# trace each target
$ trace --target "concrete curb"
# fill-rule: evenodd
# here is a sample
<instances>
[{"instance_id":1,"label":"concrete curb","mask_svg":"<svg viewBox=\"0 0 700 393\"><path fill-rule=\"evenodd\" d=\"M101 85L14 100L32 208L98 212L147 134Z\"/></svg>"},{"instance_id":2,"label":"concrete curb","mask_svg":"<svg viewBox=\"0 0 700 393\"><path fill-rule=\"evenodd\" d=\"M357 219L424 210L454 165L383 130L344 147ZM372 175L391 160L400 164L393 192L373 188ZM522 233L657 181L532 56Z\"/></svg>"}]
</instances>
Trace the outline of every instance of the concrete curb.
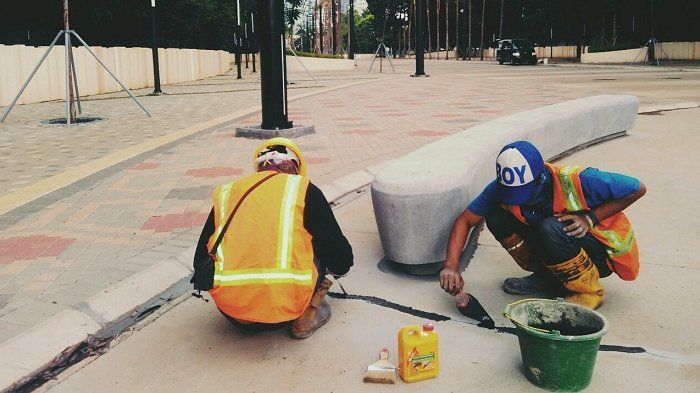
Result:
<instances>
[{"instance_id":1,"label":"concrete curb","mask_svg":"<svg viewBox=\"0 0 700 393\"><path fill-rule=\"evenodd\" d=\"M695 66L688 66L684 67L680 64L672 65L668 65L660 67L638 63L635 65L631 65L628 63L550 63L549 66L567 68L565 67L574 68L576 67L581 68L588 68L629 69L640 70L653 72L658 71L660 72L672 70L679 71L695 71L699 68Z\"/></svg>"},{"instance_id":2,"label":"concrete curb","mask_svg":"<svg viewBox=\"0 0 700 393\"><path fill-rule=\"evenodd\" d=\"M195 247L193 246L173 256L169 257L132 276L89 299L57 314L25 332L0 344L0 391L4 393L20 386L51 367L56 359L76 348L90 338L107 339L114 337L152 311L170 300L180 296L191 290L189 280L193 271L192 263ZM376 166L355 172L327 184L320 186L332 206L337 206L344 200L349 200L362 189L370 185L374 177Z\"/></svg>"},{"instance_id":3,"label":"concrete curb","mask_svg":"<svg viewBox=\"0 0 700 393\"><path fill-rule=\"evenodd\" d=\"M259 126L255 126L237 127L235 131L235 136L238 137L256 139L267 139L277 137L295 138L316 133L314 125L296 125L287 129L278 129L272 130L264 129Z\"/></svg>"}]
</instances>

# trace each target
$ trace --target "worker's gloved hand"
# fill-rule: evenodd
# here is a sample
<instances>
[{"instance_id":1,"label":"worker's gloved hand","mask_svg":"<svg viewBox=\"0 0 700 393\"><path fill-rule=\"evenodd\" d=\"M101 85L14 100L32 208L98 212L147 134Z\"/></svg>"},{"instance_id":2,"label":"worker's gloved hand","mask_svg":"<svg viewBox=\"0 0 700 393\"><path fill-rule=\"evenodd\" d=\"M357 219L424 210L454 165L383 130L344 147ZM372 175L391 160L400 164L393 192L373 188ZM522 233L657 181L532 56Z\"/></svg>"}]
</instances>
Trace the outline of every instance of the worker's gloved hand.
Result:
<instances>
[{"instance_id":1,"label":"worker's gloved hand","mask_svg":"<svg viewBox=\"0 0 700 393\"><path fill-rule=\"evenodd\" d=\"M591 225L592 223L588 217L584 214L555 214L557 221L569 224L563 227L563 231L569 236L572 236L577 238L581 238L585 236L591 229Z\"/></svg>"},{"instance_id":2,"label":"worker's gloved hand","mask_svg":"<svg viewBox=\"0 0 700 393\"><path fill-rule=\"evenodd\" d=\"M456 270L450 268L446 268L441 271L439 276L441 288L446 292L454 296L463 291L464 281L462 277Z\"/></svg>"}]
</instances>

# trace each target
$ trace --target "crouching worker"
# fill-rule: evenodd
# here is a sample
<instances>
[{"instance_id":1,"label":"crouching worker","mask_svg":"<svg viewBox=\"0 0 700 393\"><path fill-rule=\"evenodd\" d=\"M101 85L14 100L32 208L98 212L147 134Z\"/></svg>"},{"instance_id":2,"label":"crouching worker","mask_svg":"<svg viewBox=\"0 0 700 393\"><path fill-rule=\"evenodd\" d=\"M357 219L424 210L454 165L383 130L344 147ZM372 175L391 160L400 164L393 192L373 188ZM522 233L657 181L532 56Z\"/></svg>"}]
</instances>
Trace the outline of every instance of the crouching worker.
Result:
<instances>
[{"instance_id":1,"label":"crouching worker","mask_svg":"<svg viewBox=\"0 0 700 393\"><path fill-rule=\"evenodd\" d=\"M503 284L504 291L511 294L526 295L538 292L565 292L567 300L596 310L604 301L605 291L599 279L615 273L623 280L636 280L639 268L638 249L630 223L622 211L645 194L645 186L635 178L578 166L557 166L544 162L540 153L532 144L520 140L504 147L496 159L496 177L454 222L448 245L445 267L440 274L441 288L454 295L462 291L464 283L458 271L458 261L469 230L485 217L488 229L507 251L521 268L533 273L523 278L507 278Z\"/></svg>"},{"instance_id":2,"label":"crouching worker","mask_svg":"<svg viewBox=\"0 0 700 393\"><path fill-rule=\"evenodd\" d=\"M195 255L195 274L192 280L196 289L208 290L220 311L235 325L247 331L274 330L289 325L292 338L307 338L331 318L330 306L324 298L332 283L325 276L327 272L338 277L346 274L353 263L352 248L342 233L324 195L306 176L305 163L296 143L284 138L273 138L260 145L254 155L254 165L256 173L217 187L214 192L214 206L201 234ZM208 285L200 284L207 279L212 280ZM208 266L201 261L212 261Z\"/></svg>"}]
</instances>

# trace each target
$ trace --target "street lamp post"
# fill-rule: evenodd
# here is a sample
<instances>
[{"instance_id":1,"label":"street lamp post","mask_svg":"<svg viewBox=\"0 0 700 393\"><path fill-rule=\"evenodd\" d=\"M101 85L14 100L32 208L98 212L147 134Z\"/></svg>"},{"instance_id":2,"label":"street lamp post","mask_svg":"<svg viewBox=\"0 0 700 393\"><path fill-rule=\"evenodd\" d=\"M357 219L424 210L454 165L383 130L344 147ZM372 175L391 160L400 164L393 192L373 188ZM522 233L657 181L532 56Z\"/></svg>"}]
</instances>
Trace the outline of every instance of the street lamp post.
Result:
<instances>
[{"instance_id":1,"label":"street lamp post","mask_svg":"<svg viewBox=\"0 0 700 393\"><path fill-rule=\"evenodd\" d=\"M349 0L349 17L348 15L349 20L348 43L348 59L355 59L355 33L354 10L354 0Z\"/></svg>"},{"instance_id":2,"label":"street lamp post","mask_svg":"<svg viewBox=\"0 0 700 393\"><path fill-rule=\"evenodd\" d=\"M421 76L425 76L424 67L424 29L423 31L424 23L424 15L425 13L423 0L417 0L416 7L415 24L416 22L415 44L416 70L414 76L418 77Z\"/></svg>"},{"instance_id":3,"label":"street lamp post","mask_svg":"<svg viewBox=\"0 0 700 393\"><path fill-rule=\"evenodd\" d=\"M249 67L249 61L250 43L248 35L248 30L247 23L244 24L245 38L246 47L245 58L245 68L248 69Z\"/></svg>"},{"instance_id":4,"label":"street lamp post","mask_svg":"<svg viewBox=\"0 0 700 393\"><path fill-rule=\"evenodd\" d=\"M251 39L253 43L252 58L252 73L256 73L257 72L256 67L256 52L258 47L255 34L255 29L254 14L251 12L250 16L251 20Z\"/></svg>"},{"instance_id":5,"label":"street lamp post","mask_svg":"<svg viewBox=\"0 0 700 393\"><path fill-rule=\"evenodd\" d=\"M240 36L240 0L236 0L236 12L237 16L235 32L234 37L236 49L235 57L237 68L237 79L242 79L241 72L241 53L242 39Z\"/></svg>"},{"instance_id":6,"label":"street lamp post","mask_svg":"<svg viewBox=\"0 0 700 393\"><path fill-rule=\"evenodd\" d=\"M284 129L291 128L292 124L288 121L287 102L286 61L284 41L284 2L276 0L259 0L259 26L261 67L262 128L267 130Z\"/></svg>"},{"instance_id":7,"label":"street lamp post","mask_svg":"<svg viewBox=\"0 0 700 393\"><path fill-rule=\"evenodd\" d=\"M159 68L158 47L157 39L156 16L156 0L151 0L151 10L152 32L152 55L153 61L154 83L154 89L153 94L156 95L162 94L160 82Z\"/></svg>"}]
</instances>

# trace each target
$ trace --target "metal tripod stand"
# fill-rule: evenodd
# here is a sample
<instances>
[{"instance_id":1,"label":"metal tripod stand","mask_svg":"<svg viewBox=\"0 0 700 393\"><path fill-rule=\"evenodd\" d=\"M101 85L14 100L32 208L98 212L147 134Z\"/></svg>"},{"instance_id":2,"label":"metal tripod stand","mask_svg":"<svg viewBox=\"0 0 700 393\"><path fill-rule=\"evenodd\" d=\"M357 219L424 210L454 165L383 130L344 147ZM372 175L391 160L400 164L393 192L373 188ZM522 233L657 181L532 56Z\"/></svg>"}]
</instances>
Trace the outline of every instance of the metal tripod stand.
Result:
<instances>
[{"instance_id":1,"label":"metal tripod stand","mask_svg":"<svg viewBox=\"0 0 700 393\"><path fill-rule=\"evenodd\" d=\"M656 45L660 43L658 41L653 35L645 44L635 58L630 64L635 64L640 55L644 52L644 48L648 48L643 60L641 61L646 62L648 58L649 49L655 53L656 49ZM663 49L661 45L659 45L659 49L663 55L668 60L669 64L673 64L670 59ZM658 56L654 56L654 60L656 61L656 65L659 66L660 65L659 61Z\"/></svg>"},{"instance_id":2,"label":"metal tripod stand","mask_svg":"<svg viewBox=\"0 0 700 393\"><path fill-rule=\"evenodd\" d=\"M62 35L64 36L65 59L66 69L66 125L71 126L71 87L71 76L70 71L73 70L72 81L73 81L77 97L78 109L81 112L80 98L77 89L78 84L73 60L70 40L70 36L73 35L109 74L129 95L148 116L151 116L147 109L144 107L132 93L96 55L92 49L79 35L76 31L68 29L59 31L50 45L34 69L0 119L0 123L5 120L48 55Z\"/></svg>"},{"instance_id":3,"label":"metal tripod stand","mask_svg":"<svg viewBox=\"0 0 700 393\"><path fill-rule=\"evenodd\" d=\"M371 73L373 66L374 63L376 59L379 54L381 49L383 50L382 54L380 57L380 74L383 70L383 64L382 60L384 56L385 57L387 58L389 62L393 72L395 72L395 69L391 60L391 58L387 53L388 51L384 43L382 43L384 42L380 43L377 49L374 54L374 56L369 69L367 73Z\"/></svg>"},{"instance_id":4,"label":"metal tripod stand","mask_svg":"<svg viewBox=\"0 0 700 393\"><path fill-rule=\"evenodd\" d=\"M290 46L289 48L292 53L298 61L309 77L316 83L318 83L318 82L310 72L301 60L294 49Z\"/></svg>"}]
</instances>

